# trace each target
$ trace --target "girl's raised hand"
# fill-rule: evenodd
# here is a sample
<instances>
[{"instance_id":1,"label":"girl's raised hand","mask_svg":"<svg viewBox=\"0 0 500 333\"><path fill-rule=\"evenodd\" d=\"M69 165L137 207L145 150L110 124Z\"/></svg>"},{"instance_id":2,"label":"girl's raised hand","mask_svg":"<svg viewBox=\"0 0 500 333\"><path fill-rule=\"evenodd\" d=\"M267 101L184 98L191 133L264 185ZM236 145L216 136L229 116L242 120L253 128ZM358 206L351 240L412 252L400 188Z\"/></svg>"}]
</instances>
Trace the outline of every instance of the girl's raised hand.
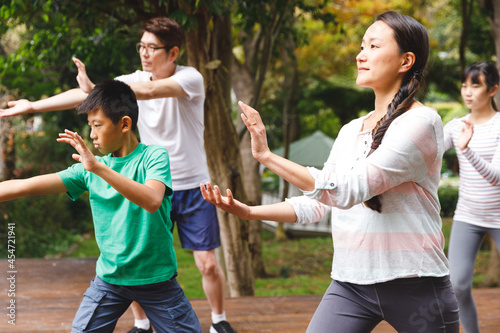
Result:
<instances>
[{"instance_id":1,"label":"girl's raised hand","mask_svg":"<svg viewBox=\"0 0 500 333\"><path fill-rule=\"evenodd\" d=\"M461 133L458 138L457 143L457 147L462 150L464 150L467 148L470 141L474 132L474 126L471 122L467 120L463 120L464 124L464 126L462 129Z\"/></svg>"}]
</instances>

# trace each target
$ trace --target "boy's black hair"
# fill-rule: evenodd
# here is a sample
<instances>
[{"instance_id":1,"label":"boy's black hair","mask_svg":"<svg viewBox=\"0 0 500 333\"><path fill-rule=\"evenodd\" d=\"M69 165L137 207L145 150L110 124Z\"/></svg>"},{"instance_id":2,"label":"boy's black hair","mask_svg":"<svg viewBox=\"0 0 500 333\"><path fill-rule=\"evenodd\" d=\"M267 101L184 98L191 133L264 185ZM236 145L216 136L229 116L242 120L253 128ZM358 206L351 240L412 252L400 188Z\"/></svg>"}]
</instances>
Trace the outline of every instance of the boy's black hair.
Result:
<instances>
[{"instance_id":1,"label":"boy's black hair","mask_svg":"<svg viewBox=\"0 0 500 333\"><path fill-rule=\"evenodd\" d=\"M129 86L121 81L109 79L98 84L94 87L81 105L77 109L79 114L87 114L93 111L100 109L102 110L106 117L110 118L113 124L117 124L119 120L128 115L132 121L132 130L135 131L137 124L139 110L135 94Z\"/></svg>"}]
</instances>

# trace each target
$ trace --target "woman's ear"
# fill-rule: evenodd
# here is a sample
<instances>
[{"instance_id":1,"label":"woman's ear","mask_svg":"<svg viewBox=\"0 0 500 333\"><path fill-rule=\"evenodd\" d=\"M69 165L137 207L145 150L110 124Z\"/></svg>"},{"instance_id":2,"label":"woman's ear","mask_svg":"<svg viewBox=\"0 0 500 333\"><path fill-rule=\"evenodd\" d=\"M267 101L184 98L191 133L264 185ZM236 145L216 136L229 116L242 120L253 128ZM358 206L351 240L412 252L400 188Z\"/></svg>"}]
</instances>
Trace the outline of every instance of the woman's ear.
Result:
<instances>
[{"instance_id":1,"label":"woman's ear","mask_svg":"<svg viewBox=\"0 0 500 333\"><path fill-rule=\"evenodd\" d=\"M496 94L498 91L498 85L495 85L491 87L488 92L488 95L493 98Z\"/></svg>"},{"instance_id":2,"label":"woman's ear","mask_svg":"<svg viewBox=\"0 0 500 333\"><path fill-rule=\"evenodd\" d=\"M132 130L132 120L129 116L125 116L123 117L122 118L122 133L124 133Z\"/></svg>"},{"instance_id":3,"label":"woman's ear","mask_svg":"<svg viewBox=\"0 0 500 333\"><path fill-rule=\"evenodd\" d=\"M405 52L402 56L402 62L401 66L400 73L403 73L407 72L412 68L415 63L416 59L415 54L412 52Z\"/></svg>"}]
</instances>

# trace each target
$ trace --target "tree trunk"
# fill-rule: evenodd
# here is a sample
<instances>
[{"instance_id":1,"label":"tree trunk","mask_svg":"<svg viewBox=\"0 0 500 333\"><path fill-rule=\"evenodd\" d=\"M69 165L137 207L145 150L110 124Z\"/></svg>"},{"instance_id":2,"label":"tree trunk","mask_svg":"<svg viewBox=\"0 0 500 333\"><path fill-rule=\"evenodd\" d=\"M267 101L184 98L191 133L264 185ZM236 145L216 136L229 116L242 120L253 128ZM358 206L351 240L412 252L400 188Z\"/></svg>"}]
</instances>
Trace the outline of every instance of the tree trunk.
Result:
<instances>
[{"instance_id":1,"label":"tree trunk","mask_svg":"<svg viewBox=\"0 0 500 333\"><path fill-rule=\"evenodd\" d=\"M459 49L459 56L461 68L462 73L465 70L466 66L465 52L468 38L470 22L471 14L472 12L473 0L461 0L462 25L462 29L461 33Z\"/></svg>"},{"instance_id":2,"label":"tree trunk","mask_svg":"<svg viewBox=\"0 0 500 333\"><path fill-rule=\"evenodd\" d=\"M490 246L490 257L487 272L484 279L484 287L499 287L500 285L499 276L500 278L500 256L498 250L492 237L488 237L489 242Z\"/></svg>"},{"instance_id":3,"label":"tree trunk","mask_svg":"<svg viewBox=\"0 0 500 333\"><path fill-rule=\"evenodd\" d=\"M249 133L245 130L242 135L240 146L241 157L244 162L243 167L245 191L249 205L261 205L262 194L260 174L259 170L260 164L252 155L251 148L251 142ZM254 97L255 83L248 67L239 63L238 60L233 58L232 69L232 75L233 88L237 99L249 104ZM262 256L262 221L258 220L249 220L249 247L252 259L252 265L255 278L267 276ZM240 120L239 122L240 126L244 126Z\"/></svg>"},{"instance_id":4,"label":"tree trunk","mask_svg":"<svg viewBox=\"0 0 500 333\"><path fill-rule=\"evenodd\" d=\"M231 68L230 61L231 57L226 53L231 51L231 27L229 15L222 17L210 17L205 7L201 4L196 13L198 21L198 29L186 33L186 46L189 64L200 70L204 77L206 89L205 112L205 145L212 182L219 185L221 189L231 188L236 198L246 201L242 176L242 166L239 149L239 142L234 124L231 117L231 109L228 103L230 93L227 83L227 69ZM231 297L250 295L254 295L254 281L248 244L248 223L224 211L218 210L218 214L228 282L228 290ZM217 59L223 61L218 69L207 69L205 64ZM209 30L209 19L213 19L213 29Z\"/></svg>"}]
</instances>

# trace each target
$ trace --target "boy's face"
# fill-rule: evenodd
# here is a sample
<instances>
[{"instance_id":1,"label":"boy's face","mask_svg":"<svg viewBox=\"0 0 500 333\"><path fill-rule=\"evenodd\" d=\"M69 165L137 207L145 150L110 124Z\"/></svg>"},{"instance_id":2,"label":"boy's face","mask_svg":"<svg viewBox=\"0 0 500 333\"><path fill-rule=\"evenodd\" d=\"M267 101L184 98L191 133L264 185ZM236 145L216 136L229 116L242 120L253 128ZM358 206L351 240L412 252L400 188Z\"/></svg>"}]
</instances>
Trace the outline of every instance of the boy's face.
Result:
<instances>
[{"instance_id":1,"label":"boy's face","mask_svg":"<svg viewBox=\"0 0 500 333\"><path fill-rule=\"evenodd\" d=\"M104 154L114 153L123 147L123 132L121 131L122 125L121 127L122 120L115 124L105 115L101 109L96 110L88 113L88 123L91 130L90 137L93 141L94 147Z\"/></svg>"}]
</instances>

